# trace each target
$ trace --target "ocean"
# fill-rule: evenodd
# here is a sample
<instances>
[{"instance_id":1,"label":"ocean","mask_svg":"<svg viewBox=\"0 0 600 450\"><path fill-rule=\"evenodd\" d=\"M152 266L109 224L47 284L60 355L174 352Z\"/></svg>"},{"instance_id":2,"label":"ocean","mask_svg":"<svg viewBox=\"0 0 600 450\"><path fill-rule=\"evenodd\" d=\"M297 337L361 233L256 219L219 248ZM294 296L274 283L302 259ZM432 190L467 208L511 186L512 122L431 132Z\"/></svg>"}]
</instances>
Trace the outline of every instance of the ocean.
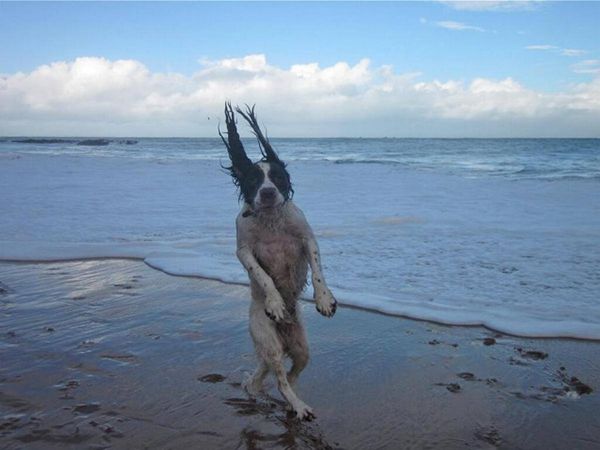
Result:
<instances>
[{"instance_id":1,"label":"ocean","mask_svg":"<svg viewBox=\"0 0 600 450\"><path fill-rule=\"evenodd\" d=\"M273 145L288 166L296 192L294 199L312 225L321 247L325 276L340 303L385 313L455 325L480 325L519 336L600 339L600 139L297 139L272 139ZM220 139L183 139L114 138L105 146L77 145L79 139L69 137L58 143L14 142L23 138L0 138L0 260L38 261L103 257L140 257L150 266L174 275L207 277L235 283L247 283L247 276L235 256L235 218L240 206L234 185L221 167L229 162ZM244 139L249 156L257 160L260 152L254 139ZM303 295L312 296L310 285Z\"/></svg>"}]
</instances>

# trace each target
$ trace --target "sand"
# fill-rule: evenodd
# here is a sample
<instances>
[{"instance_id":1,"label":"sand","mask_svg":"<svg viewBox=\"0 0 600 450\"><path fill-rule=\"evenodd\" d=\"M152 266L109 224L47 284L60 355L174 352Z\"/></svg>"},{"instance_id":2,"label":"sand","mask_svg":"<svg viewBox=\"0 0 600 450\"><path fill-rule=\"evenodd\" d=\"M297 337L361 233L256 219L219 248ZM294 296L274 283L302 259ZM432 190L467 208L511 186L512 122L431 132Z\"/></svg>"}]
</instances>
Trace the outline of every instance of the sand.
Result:
<instances>
[{"instance_id":1,"label":"sand","mask_svg":"<svg viewBox=\"0 0 600 450\"><path fill-rule=\"evenodd\" d=\"M267 397L250 400L239 385L255 364L247 328L248 288L203 279L171 277L134 260L90 260L36 264L0 263L0 449L103 448L202 449L221 448L339 448L362 449L388 448L419 449L489 448L528 449L600 448L600 342L557 339L523 339L499 334L479 327L448 327L341 307L332 320L318 316L312 303L302 303L313 359L299 380L297 393L316 410L317 421L303 424L289 416L271 379Z\"/></svg>"}]
</instances>

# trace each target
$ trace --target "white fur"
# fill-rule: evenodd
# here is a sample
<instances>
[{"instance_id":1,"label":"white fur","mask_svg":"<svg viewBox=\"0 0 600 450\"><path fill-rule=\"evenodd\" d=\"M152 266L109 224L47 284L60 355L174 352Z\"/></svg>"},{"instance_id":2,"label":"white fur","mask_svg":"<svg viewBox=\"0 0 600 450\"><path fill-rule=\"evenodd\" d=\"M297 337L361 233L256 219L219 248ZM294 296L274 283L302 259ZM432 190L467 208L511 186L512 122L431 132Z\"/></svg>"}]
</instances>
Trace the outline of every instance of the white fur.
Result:
<instances>
[{"instance_id":1,"label":"white fur","mask_svg":"<svg viewBox=\"0 0 600 450\"><path fill-rule=\"evenodd\" d=\"M237 256L249 275L252 298L250 309L250 330L259 362L257 370L244 386L251 395L261 391L264 379L270 370L277 377L279 391L299 418L309 420L315 416L310 407L297 397L292 387L298 376L307 364L309 358L308 345L297 302L306 282L308 267L311 267L316 307L321 314L330 317L335 313L336 301L327 286L322 272L318 247L312 231L302 212L289 200L267 211L253 210L246 203L236 220L237 234ZM284 356L292 358L292 368L287 374L284 367Z\"/></svg>"}]
</instances>

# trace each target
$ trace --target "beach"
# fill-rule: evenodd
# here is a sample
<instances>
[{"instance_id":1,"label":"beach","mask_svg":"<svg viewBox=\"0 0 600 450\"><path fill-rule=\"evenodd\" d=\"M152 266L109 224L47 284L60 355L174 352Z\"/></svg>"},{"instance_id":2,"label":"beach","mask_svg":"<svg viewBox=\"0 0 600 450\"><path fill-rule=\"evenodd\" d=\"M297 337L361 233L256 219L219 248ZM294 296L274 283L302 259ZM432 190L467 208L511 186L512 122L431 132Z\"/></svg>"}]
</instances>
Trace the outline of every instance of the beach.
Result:
<instances>
[{"instance_id":1,"label":"beach","mask_svg":"<svg viewBox=\"0 0 600 450\"><path fill-rule=\"evenodd\" d=\"M392 450L600 450L600 26L600 2L532 1L438 1L399 2L0 2L0 180L0 450L134 450L309 449ZM296 313L305 325L311 360L296 380L306 360L304 331L285 318ZM268 367L277 374L284 396L270 373L263 393L254 396ZM279 361L281 349L296 358L285 362L291 393Z\"/></svg>"},{"instance_id":2,"label":"beach","mask_svg":"<svg viewBox=\"0 0 600 450\"><path fill-rule=\"evenodd\" d=\"M600 342L591 340L518 338L480 327L449 326L385 315L342 306L331 320L318 315L311 302L301 302L311 349L311 362L298 381L297 392L315 410L317 420L303 423L289 416L271 378L264 398L250 399L240 385L256 364L247 327L249 299L247 286L193 277L174 277L158 271L135 259L91 259L66 262L0 262L0 447L4 449L121 448L179 449L194 448L416 448L592 449L600 446L600 397Z\"/></svg>"}]
</instances>

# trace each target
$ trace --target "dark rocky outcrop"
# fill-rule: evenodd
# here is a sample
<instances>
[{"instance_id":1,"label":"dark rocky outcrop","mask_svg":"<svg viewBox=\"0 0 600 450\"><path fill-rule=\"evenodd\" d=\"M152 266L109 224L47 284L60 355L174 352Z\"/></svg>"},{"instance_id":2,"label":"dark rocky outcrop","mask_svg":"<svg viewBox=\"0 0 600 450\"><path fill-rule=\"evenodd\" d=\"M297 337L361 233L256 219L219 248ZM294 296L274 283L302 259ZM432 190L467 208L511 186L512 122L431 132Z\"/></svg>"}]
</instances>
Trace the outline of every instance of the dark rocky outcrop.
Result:
<instances>
[{"instance_id":1,"label":"dark rocky outcrop","mask_svg":"<svg viewBox=\"0 0 600 450\"><path fill-rule=\"evenodd\" d=\"M110 141L106 139L88 139L86 140L80 141L76 144L78 145L85 146L104 146L109 145Z\"/></svg>"},{"instance_id":2,"label":"dark rocky outcrop","mask_svg":"<svg viewBox=\"0 0 600 450\"><path fill-rule=\"evenodd\" d=\"M32 138L29 138L25 139L16 139L11 141L15 143L36 144L56 144L71 143L75 143L78 141L63 139L42 139Z\"/></svg>"}]
</instances>

